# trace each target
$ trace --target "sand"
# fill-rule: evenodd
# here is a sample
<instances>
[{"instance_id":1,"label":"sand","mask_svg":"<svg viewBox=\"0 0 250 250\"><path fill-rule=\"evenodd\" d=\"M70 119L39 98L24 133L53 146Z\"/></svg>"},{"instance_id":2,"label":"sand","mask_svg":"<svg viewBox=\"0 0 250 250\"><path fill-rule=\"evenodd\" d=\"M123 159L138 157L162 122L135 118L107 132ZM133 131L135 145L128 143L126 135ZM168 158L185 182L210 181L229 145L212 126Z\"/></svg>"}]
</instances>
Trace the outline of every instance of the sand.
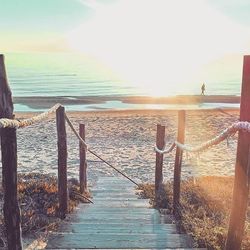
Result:
<instances>
[{"instance_id":1,"label":"sand","mask_svg":"<svg viewBox=\"0 0 250 250\"><path fill-rule=\"evenodd\" d=\"M152 182L154 179L155 155L153 148L155 144L156 130L157 122L166 126L166 143L170 145L176 138L177 130L177 111L149 110L135 111L110 111L88 112L71 112L67 114L77 129L79 123L85 123L86 127L86 141L90 148L106 160L125 173L139 182ZM55 117L53 116L41 123L24 128L18 130L18 172L35 172L57 174L57 142ZM198 157L184 154L182 174L183 178L200 175L233 175L236 152L237 135L229 139L229 145L224 142L203 153ZM213 137L237 120L239 116L239 110L209 110L201 111L187 111L186 116L186 143L192 145L197 145ZM68 139L68 176L78 178L79 158L78 154L79 147L79 143L70 129L67 127ZM91 184L99 175L116 175L116 172L101 162L95 157L89 153L87 154L88 164L88 178ZM173 178L173 171L175 152L164 156L164 179L168 180ZM16 118L21 119L34 115L34 113L17 113Z\"/></svg>"}]
</instances>

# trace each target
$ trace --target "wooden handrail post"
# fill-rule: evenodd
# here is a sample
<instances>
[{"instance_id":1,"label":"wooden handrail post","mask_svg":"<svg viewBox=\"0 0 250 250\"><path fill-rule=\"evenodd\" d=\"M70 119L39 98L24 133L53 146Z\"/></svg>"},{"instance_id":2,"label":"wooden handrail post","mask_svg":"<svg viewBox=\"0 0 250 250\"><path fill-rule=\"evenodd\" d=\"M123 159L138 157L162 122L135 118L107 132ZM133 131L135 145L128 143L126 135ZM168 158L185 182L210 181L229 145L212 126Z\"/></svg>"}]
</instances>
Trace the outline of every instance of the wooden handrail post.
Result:
<instances>
[{"instance_id":1,"label":"wooden handrail post","mask_svg":"<svg viewBox=\"0 0 250 250\"><path fill-rule=\"evenodd\" d=\"M163 177L163 171L162 173L163 165L163 154L156 152L156 157L155 176L155 196L156 206L159 206L160 199L163 194L164 196ZM157 148L161 150L164 148L165 144L165 126L163 126L159 124L157 124L157 125L156 144Z\"/></svg>"},{"instance_id":2,"label":"wooden handrail post","mask_svg":"<svg viewBox=\"0 0 250 250\"><path fill-rule=\"evenodd\" d=\"M178 211L180 196L181 173L182 158L183 152L180 148L179 149L177 146L176 151L175 161L174 170L174 174L173 193L173 211L175 216L178 216ZM177 141L183 144L184 143L185 135L185 112L186 111L182 110L178 112L178 130Z\"/></svg>"},{"instance_id":3,"label":"wooden handrail post","mask_svg":"<svg viewBox=\"0 0 250 250\"><path fill-rule=\"evenodd\" d=\"M79 144L79 149L80 165L79 170L80 188L80 192L83 193L87 190L87 168L86 153L86 149L82 143L80 141ZM85 141L85 124L79 124L79 134L81 138Z\"/></svg>"},{"instance_id":4,"label":"wooden handrail post","mask_svg":"<svg viewBox=\"0 0 250 250\"><path fill-rule=\"evenodd\" d=\"M21 229L20 212L17 195L17 146L16 129L10 128L1 129L1 141L2 163L3 193L4 191L4 203L3 207L5 227L6 229L8 249L17 250L23 249L22 248ZM10 88L8 84L4 61L4 56L0 54L0 118L6 118L13 119L13 109L12 94Z\"/></svg>"},{"instance_id":5,"label":"wooden handrail post","mask_svg":"<svg viewBox=\"0 0 250 250\"><path fill-rule=\"evenodd\" d=\"M250 156L250 134L243 131L239 131L236 160L235 171L234 187L233 194L233 200L230 218L228 233L226 244L226 250L236 250L241 249L241 244L244 231L245 220L246 216L246 212L248 203L249 187ZM243 71L242 86L241 96L240 113L240 121L246 121L250 122L250 56L245 56L244 59Z\"/></svg>"},{"instance_id":6,"label":"wooden handrail post","mask_svg":"<svg viewBox=\"0 0 250 250\"><path fill-rule=\"evenodd\" d=\"M57 109L56 114L57 132L58 142L57 140L58 146L58 184L59 206L59 213L61 218L65 218L66 215L68 211L68 197L67 176L67 140L66 136L65 115L65 109L62 105Z\"/></svg>"}]
</instances>

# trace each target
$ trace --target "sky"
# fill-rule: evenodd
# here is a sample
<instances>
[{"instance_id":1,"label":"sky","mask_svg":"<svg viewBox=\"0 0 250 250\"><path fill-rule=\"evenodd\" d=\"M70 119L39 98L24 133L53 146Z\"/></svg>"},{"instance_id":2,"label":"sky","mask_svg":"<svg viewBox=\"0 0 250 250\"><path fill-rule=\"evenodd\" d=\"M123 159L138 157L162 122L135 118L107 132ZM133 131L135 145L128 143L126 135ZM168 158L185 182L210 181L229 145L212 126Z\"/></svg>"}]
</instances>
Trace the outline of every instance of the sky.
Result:
<instances>
[{"instance_id":1,"label":"sky","mask_svg":"<svg viewBox=\"0 0 250 250\"><path fill-rule=\"evenodd\" d=\"M169 68L168 77L174 81L179 82L192 77L196 71L204 65L227 62L231 62L231 66L239 63L240 57L250 52L250 0L244 0L102 0L0 0L0 51L7 52L34 51L39 52L74 52L81 53L86 56L93 57L109 66L129 80L151 84L153 79L162 80L166 67ZM153 69L157 63L157 70ZM145 75L145 79L141 79L142 75Z\"/></svg>"},{"instance_id":2,"label":"sky","mask_svg":"<svg viewBox=\"0 0 250 250\"><path fill-rule=\"evenodd\" d=\"M105 53L103 49L113 49L121 51L123 47L131 49L135 48L144 53L147 47L162 51L164 47L167 52L172 51L173 46L181 52L196 48L200 53L207 48L214 48L209 52L210 56L227 53L240 53L250 47L250 2L245 0L129 0L0 0L0 44L3 51L43 51L76 50L88 53Z\"/></svg>"}]
</instances>

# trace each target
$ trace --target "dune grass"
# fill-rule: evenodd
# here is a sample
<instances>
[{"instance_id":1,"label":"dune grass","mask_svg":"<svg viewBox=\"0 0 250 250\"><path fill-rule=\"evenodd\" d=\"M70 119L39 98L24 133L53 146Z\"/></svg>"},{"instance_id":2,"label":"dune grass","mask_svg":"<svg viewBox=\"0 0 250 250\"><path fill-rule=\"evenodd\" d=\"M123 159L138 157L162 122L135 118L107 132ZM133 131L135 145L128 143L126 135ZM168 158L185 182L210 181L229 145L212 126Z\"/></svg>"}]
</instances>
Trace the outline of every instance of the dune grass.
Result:
<instances>
[{"instance_id":1,"label":"dune grass","mask_svg":"<svg viewBox=\"0 0 250 250\"><path fill-rule=\"evenodd\" d=\"M206 177L200 177L195 180L186 180L181 183L180 215L180 219L177 224L180 231L190 234L194 239L195 243L195 247L206 247L209 249L223 249L226 240L232 199L233 183L233 177L224 177L208 176ZM172 189L173 183L169 182L164 185L166 194L161 198L160 207L158 208L165 208L167 212L171 214L173 210L173 193ZM250 249L250 206L247 213L247 217L245 225L245 233L242 245L242 249ZM153 205L155 206L154 195L154 185L146 184L140 187L143 191L142 196L146 198L150 198Z\"/></svg>"},{"instance_id":2,"label":"dune grass","mask_svg":"<svg viewBox=\"0 0 250 250\"><path fill-rule=\"evenodd\" d=\"M22 232L24 236L27 234L38 234L42 232L46 232L56 230L59 222L61 221L59 211L59 201L57 191L58 191L57 184L57 178L50 175L35 173L31 174L18 174L18 196L19 204L21 212L21 222ZM70 179L68 183L69 191L69 212L72 212L79 202L87 202L84 198L80 193L79 184L76 179ZM6 238L3 225L4 223L3 217L3 213L0 213L0 223L2 228L0 231L0 237L1 241L6 241ZM3 200L3 193L0 189L0 199ZM89 194L85 193L84 196L89 198Z\"/></svg>"}]
</instances>

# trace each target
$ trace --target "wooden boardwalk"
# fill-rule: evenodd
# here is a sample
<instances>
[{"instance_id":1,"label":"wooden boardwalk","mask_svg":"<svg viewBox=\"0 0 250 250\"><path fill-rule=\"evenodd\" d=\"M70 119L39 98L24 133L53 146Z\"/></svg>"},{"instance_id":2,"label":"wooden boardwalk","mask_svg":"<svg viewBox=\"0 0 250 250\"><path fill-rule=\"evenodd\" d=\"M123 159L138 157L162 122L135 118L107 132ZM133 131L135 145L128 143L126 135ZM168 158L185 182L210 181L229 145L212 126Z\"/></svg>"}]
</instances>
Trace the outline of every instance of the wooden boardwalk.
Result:
<instances>
[{"instance_id":1,"label":"wooden boardwalk","mask_svg":"<svg viewBox=\"0 0 250 250\"><path fill-rule=\"evenodd\" d=\"M59 231L50 235L48 242L47 249L95 249L93 248L105 249L188 249L192 248L192 241L189 236L177 233L175 225L170 223L168 217L159 214L157 210L150 208L148 200L139 199L135 192L135 186L125 179L110 177L103 177L98 180L96 189L92 190L94 204L81 204L74 214L70 215L66 221L60 226Z\"/></svg>"}]
</instances>

